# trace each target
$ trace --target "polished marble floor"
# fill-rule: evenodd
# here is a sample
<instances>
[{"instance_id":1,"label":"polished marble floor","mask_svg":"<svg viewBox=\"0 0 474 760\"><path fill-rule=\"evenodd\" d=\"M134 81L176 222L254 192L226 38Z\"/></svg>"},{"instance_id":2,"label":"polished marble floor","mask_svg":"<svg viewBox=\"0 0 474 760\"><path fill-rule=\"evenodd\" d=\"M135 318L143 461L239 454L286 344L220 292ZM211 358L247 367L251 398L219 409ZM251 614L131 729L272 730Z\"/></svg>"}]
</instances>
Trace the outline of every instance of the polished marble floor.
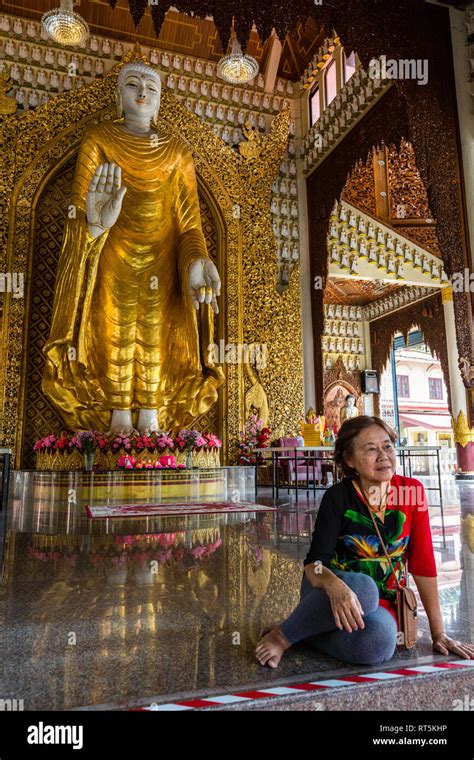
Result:
<instances>
[{"instance_id":1,"label":"polished marble floor","mask_svg":"<svg viewBox=\"0 0 474 760\"><path fill-rule=\"evenodd\" d=\"M276 671L260 667L252 651L263 624L285 617L297 603L302 566L321 496L301 495L297 511L292 497L281 491L278 512L91 520L76 505L59 500L38 505L17 492L11 493L4 575L0 591L3 617L3 698L23 699L25 709L55 710L104 706L111 709L202 694L221 693L343 673L363 673L371 669L349 666L322 656L301 643L290 650ZM456 483L451 476L443 476L444 533L439 506L429 508L439 575L442 608L448 632L474 642L474 483ZM397 654L392 664L427 663L444 658L433 656L426 633L426 617L420 613L420 638L415 652ZM264 491L258 498L272 504Z\"/></svg>"}]
</instances>

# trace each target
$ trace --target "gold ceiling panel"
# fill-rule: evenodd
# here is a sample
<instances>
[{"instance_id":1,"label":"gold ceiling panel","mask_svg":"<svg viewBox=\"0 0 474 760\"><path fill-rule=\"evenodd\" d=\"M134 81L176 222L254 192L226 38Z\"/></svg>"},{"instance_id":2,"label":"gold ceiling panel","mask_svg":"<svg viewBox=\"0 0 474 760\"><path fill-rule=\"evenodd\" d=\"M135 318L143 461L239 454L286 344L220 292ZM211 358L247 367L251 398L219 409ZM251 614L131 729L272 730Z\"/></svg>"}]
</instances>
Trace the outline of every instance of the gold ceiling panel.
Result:
<instances>
[{"instance_id":1,"label":"gold ceiling panel","mask_svg":"<svg viewBox=\"0 0 474 760\"><path fill-rule=\"evenodd\" d=\"M328 278L326 284L324 302L347 305L358 305L362 306L375 301L392 293L405 286L397 284L385 283L345 278Z\"/></svg>"}]
</instances>

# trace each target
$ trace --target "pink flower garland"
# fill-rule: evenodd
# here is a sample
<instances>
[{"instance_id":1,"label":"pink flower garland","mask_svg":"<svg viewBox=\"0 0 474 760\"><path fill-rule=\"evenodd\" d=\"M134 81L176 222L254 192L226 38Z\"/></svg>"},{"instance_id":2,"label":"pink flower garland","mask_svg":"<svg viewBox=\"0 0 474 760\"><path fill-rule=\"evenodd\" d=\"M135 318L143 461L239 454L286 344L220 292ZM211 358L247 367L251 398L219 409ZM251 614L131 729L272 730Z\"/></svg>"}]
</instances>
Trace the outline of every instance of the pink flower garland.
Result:
<instances>
[{"instance_id":1,"label":"pink flower garland","mask_svg":"<svg viewBox=\"0 0 474 760\"><path fill-rule=\"evenodd\" d=\"M212 433L201 433L196 430L182 430L174 437L165 433L157 434L128 436L113 434L108 434L95 431L81 431L75 434L69 434L62 432L60 436L50 433L36 441L33 448L35 452L71 452L75 450L83 452L85 448L96 448L104 452L110 451L117 452L122 449L127 452L138 451L162 452L166 449L182 451L185 449L198 450L202 448L209 449L216 449L222 447L222 441Z\"/></svg>"}]
</instances>

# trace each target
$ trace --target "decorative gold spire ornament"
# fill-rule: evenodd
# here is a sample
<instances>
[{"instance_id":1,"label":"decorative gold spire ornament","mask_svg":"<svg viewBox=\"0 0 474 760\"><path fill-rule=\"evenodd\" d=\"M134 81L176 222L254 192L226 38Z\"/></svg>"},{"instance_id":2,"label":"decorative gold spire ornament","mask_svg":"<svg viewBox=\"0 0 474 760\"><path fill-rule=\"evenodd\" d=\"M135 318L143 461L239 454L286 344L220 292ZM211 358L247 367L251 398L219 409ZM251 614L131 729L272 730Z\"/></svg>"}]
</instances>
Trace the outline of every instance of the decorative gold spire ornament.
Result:
<instances>
[{"instance_id":1,"label":"decorative gold spire ornament","mask_svg":"<svg viewBox=\"0 0 474 760\"><path fill-rule=\"evenodd\" d=\"M243 132L248 142L241 141L238 146L239 152L245 159L249 160L258 158L262 151L262 141L256 129L252 125L248 119L243 126Z\"/></svg>"},{"instance_id":2,"label":"decorative gold spire ornament","mask_svg":"<svg viewBox=\"0 0 474 760\"><path fill-rule=\"evenodd\" d=\"M468 422L465 413L461 410L458 415L457 419L452 418L452 424L455 443L464 448L470 443L474 443L474 431L469 428Z\"/></svg>"}]
</instances>

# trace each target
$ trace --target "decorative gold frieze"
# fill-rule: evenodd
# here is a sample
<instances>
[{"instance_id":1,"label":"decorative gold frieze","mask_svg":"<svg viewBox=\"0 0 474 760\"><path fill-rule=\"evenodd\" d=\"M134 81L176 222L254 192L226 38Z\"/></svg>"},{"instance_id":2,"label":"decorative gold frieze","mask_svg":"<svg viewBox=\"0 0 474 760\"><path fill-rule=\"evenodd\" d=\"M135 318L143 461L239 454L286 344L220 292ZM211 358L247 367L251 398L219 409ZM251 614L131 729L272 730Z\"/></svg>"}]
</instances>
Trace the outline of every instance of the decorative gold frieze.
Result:
<instances>
[{"instance_id":1,"label":"decorative gold frieze","mask_svg":"<svg viewBox=\"0 0 474 760\"><path fill-rule=\"evenodd\" d=\"M400 147L391 145L388 151L389 157L388 164L390 211L390 216L394 219L399 218L408 219L412 218L421 219L431 218L431 214L426 190L416 163L415 154L412 144L402 139Z\"/></svg>"}]
</instances>

